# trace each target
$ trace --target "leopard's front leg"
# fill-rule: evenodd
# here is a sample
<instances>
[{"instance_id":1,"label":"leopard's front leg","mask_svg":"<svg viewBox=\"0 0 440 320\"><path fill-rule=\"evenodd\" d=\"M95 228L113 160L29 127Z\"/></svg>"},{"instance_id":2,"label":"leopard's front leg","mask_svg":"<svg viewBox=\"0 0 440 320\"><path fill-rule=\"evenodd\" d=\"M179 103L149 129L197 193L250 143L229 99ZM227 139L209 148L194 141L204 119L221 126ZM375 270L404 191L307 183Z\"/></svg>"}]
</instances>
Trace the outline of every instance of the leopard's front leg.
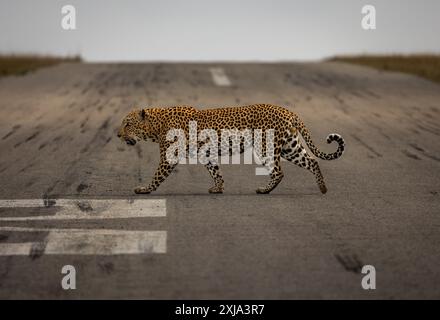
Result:
<instances>
[{"instance_id":1,"label":"leopard's front leg","mask_svg":"<svg viewBox=\"0 0 440 320\"><path fill-rule=\"evenodd\" d=\"M171 163L167 160L166 155L166 149L168 146L168 144L164 145L160 144L160 162L158 167L155 173L151 183L147 186L139 186L134 189L135 194L148 194L157 189L160 185L169 175L173 170L176 167L177 163Z\"/></svg>"},{"instance_id":2,"label":"leopard's front leg","mask_svg":"<svg viewBox=\"0 0 440 320\"><path fill-rule=\"evenodd\" d=\"M148 194L157 189L161 183L165 180L175 167L176 165L171 164L164 162L161 161L156 171L152 181L148 186L139 186L134 189L135 194Z\"/></svg>"},{"instance_id":3,"label":"leopard's front leg","mask_svg":"<svg viewBox=\"0 0 440 320\"><path fill-rule=\"evenodd\" d=\"M273 159L268 158L264 159L264 164L269 168L270 174L270 180L268 184L264 187L260 187L255 191L260 194L267 194L271 192L281 181L284 175L281 169L281 148L277 147L278 148L274 148L274 152ZM265 146L264 142L263 144L264 148ZM265 150L267 149L262 149Z\"/></svg>"},{"instance_id":4,"label":"leopard's front leg","mask_svg":"<svg viewBox=\"0 0 440 320\"><path fill-rule=\"evenodd\" d=\"M209 189L209 193L223 193L224 189L224 181L219 167L217 163L209 162L204 166L208 169L208 170L210 174L214 181L214 186Z\"/></svg>"}]
</instances>

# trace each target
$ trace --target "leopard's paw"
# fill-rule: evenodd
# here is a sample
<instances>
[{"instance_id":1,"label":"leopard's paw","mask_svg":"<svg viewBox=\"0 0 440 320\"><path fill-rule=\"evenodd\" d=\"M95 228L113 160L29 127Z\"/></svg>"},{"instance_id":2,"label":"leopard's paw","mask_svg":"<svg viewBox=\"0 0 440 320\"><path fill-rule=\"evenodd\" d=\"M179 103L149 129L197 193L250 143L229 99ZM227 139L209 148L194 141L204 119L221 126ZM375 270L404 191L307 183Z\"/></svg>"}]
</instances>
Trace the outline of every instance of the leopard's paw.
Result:
<instances>
[{"instance_id":1,"label":"leopard's paw","mask_svg":"<svg viewBox=\"0 0 440 320\"><path fill-rule=\"evenodd\" d=\"M152 190L151 190L147 187L141 186L134 188L134 192L137 194L148 194L152 192Z\"/></svg>"},{"instance_id":2,"label":"leopard's paw","mask_svg":"<svg viewBox=\"0 0 440 320\"><path fill-rule=\"evenodd\" d=\"M271 190L267 190L267 188L263 187L259 187L256 191L257 194L266 194L270 193Z\"/></svg>"},{"instance_id":3,"label":"leopard's paw","mask_svg":"<svg viewBox=\"0 0 440 320\"><path fill-rule=\"evenodd\" d=\"M209 190L209 193L216 194L223 193L223 187L215 186L213 188L212 186Z\"/></svg>"}]
</instances>

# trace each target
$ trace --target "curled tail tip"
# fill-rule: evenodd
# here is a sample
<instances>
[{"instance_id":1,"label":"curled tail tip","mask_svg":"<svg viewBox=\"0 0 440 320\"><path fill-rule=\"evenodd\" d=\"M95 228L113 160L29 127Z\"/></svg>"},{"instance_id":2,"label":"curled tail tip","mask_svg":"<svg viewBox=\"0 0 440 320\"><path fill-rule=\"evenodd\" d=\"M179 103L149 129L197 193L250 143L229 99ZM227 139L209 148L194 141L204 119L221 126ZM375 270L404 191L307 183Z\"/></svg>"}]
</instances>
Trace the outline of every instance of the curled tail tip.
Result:
<instances>
[{"instance_id":1,"label":"curled tail tip","mask_svg":"<svg viewBox=\"0 0 440 320\"><path fill-rule=\"evenodd\" d=\"M344 143L344 140L341 135L340 135L336 133L332 133L328 135L326 139L328 144L332 143L333 141L337 141L339 144L340 142Z\"/></svg>"},{"instance_id":2,"label":"curled tail tip","mask_svg":"<svg viewBox=\"0 0 440 320\"><path fill-rule=\"evenodd\" d=\"M335 141L339 144L338 149L332 156L331 159L336 159L340 157L343 153L345 149L345 142L341 135L340 135L336 133L332 133L327 136L327 143L329 144Z\"/></svg>"}]
</instances>

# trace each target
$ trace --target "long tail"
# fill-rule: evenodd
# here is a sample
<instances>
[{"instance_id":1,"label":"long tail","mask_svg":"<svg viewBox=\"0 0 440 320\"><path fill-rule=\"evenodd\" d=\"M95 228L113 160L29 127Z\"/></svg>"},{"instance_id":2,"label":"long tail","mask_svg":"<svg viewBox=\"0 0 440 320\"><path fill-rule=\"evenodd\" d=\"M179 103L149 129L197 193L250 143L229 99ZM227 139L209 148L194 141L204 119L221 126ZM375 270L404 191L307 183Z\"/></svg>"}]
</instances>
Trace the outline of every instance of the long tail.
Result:
<instances>
[{"instance_id":1,"label":"long tail","mask_svg":"<svg viewBox=\"0 0 440 320\"><path fill-rule=\"evenodd\" d=\"M343 154L345 147L345 143L343 138L338 134L334 133L327 135L327 143L329 144L335 141L338 143L338 149L333 153L325 153L319 150L313 142L310 135L309 130L305 126L302 120L296 115L294 117L294 126L298 129L305 141L308 147L312 152L316 156L322 159L327 160L333 160L339 158Z\"/></svg>"}]
</instances>

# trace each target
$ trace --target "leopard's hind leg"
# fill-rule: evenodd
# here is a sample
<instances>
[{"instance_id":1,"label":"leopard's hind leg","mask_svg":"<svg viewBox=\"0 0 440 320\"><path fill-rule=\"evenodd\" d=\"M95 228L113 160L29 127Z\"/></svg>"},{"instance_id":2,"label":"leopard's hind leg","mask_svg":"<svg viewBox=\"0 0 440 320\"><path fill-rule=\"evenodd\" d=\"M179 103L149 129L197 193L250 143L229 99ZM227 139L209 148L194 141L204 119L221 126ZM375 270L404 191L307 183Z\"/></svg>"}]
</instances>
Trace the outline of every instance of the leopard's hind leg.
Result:
<instances>
[{"instance_id":1,"label":"leopard's hind leg","mask_svg":"<svg viewBox=\"0 0 440 320\"><path fill-rule=\"evenodd\" d=\"M224 181L221 172L220 168L217 163L214 163L210 161L205 166L210 174L214 181L214 186L209 189L209 193L223 193L224 189Z\"/></svg>"},{"instance_id":2,"label":"leopard's hind leg","mask_svg":"<svg viewBox=\"0 0 440 320\"><path fill-rule=\"evenodd\" d=\"M281 156L288 161L292 162L300 167L304 168L314 174L316 181L321 192L324 194L327 192L327 189L317 160L311 157L300 143L298 135L295 133L290 136L287 140L282 149Z\"/></svg>"},{"instance_id":3,"label":"leopard's hind leg","mask_svg":"<svg viewBox=\"0 0 440 320\"><path fill-rule=\"evenodd\" d=\"M262 194L266 194L271 192L281 181L284 175L281 169L280 162L281 162L280 155L275 155L274 163L273 167L270 171L270 180L268 184L264 187L259 187L256 191L257 193Z\"/></svg>"}]
</instances>

